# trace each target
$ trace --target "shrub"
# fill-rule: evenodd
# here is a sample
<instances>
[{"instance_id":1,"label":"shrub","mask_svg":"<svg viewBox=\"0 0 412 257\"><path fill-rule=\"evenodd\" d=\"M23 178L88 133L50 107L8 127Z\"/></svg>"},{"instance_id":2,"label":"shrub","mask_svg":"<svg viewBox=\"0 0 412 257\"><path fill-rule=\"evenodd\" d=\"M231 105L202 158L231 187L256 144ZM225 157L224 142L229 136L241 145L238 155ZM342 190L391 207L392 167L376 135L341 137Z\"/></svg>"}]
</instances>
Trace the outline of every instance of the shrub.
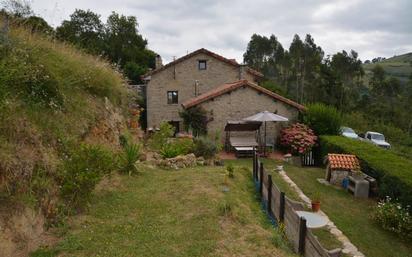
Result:
<instances>
[{"instance_id":1,"label":"shrub","mask_svg":"<svg viewBox=\"0 0 412 257\"><path fill-rule=\"evenodd\" d=\"M218 148L215 142L207 137L199 137L194 140L194 154L199 157L200 156L202 156L207 159L210 158L214 157L218 151Z\"/></svg>"},{"instance_id":2,"label":"shrub","mask_svg":"<svg viewBox=\"0 0 412 257\"><path fill-rule=\"evenodd\" d=\"M137 172L136 162L137 162L141 154L141 145L139 144L129 144L131 143L124 145L124 150L121 156L121 171L122 171L131 175Z\"/></svg>"},{"instance_id":3,"label":"shrub","mask_svg":"<svg viewBox=\"0 0 412 257\"><path fill-rule=\"evenodd\" d=\"M172 137L174 133L174 127L170 124L166 122L162 122L160 126L159 131L156 131L152 136L149 142L150 147L155 150L161 150L163 146L168 143L167 142L168 138Z\"/></svg>"},{"instance_id":4,"label":"shrub","mask_svg":"<svg viewBox=\"0 0 412 257\"><path fill-rule=\"evenodd\" d=\"M69 154L69 157L64 162L60 179L61 189L61 194L70 206L81 207L90 199L92 191L103 176L111 173L116 168L116 163L112 153L98 146L88 145L82 145L80 148Z\"/></svg>"},{"instance_id":5,"label":"shrub","mask_svg":"<svg viewBox=\"0 0 412 257\"><path fill-rule=\"evenodd\" d=\"M282 128L280 140L281 145L285 147L289 151L293 154L301 154L305 153L311 149L315 145L317 138L314 134L312 130L303 124L297 123L283 129Z\"/></svg>"},{"instance_id":6,"label":"shrub","mask_svg":"<svg viewBox=\"0 0 412 257\"><path fill-rule=\"evenodd\" d=\"M305 113L304 112L303 120L305 124L312 128L317 135L338 135L340 131L340 128L342 124L342 117L336 108L319 103L309 105Z\"/></svg>"},{"instance_id":7,"label":"shrub","mask_svg":"<svg viewBox=\"0 0 412 257\"><path fill-rule=\"evenodd\" d=\"M203 108L199 106L198 106L193 107L188 109L185 109L179 113L180 116L183 120L184 126L185 124L185 129L188 130L192 129L195 136L203 135L206 134L207 130L207 112Z\"/></svg>"},{"instance_id":8,"label":"shrub","mask_svg":"<svg viewBox=\"0 0 412 257\"><path fill-rule=\"evenodd\" d=\"M389 196L385 199L380 201L375 209L373 213L372 218L378 223L385 229L396 233L404 237L412 239L412 216L408 212L406 208L404 208L398 203L393 202Z\"/></svg>"},{"instance_id":9,"label":"shrub","mask_svg":"<svg viewBox=\"0 0 412 257\"><path fill-rule=\"evenodd\" d=\"M412 206L412 161L396 154L392 151L383 149L372 145L366 142L358 141L338 136L320 136L320 147L321 151L318 155L318 158L323 158L328 153L347 153L356 155L360 161L362 171L367 174L377 179L379 186L379 195L382 197L390 196L392 199L396 199L405 206Z\"/></svg>"},{"instance_id":10,"label":"shrub","mask_svg":"<svg viewBox=\"0 0 412 257\"><path fill-rule=\"evenodd\" d=\"M229 163L227 167L226 168L229 178L234 178L234 167L232 163Z\"/></svg>"},{"instance_id":11,"label":"shrub","mask_svg":"<svg viewBox=\"0 0 412 257\"><path fill-rule=\"evenodd\" d=\"M133 141L132 134L131 136L130 132L126 132L122 134L119 137L119 143L123 148L125 147Z\"/></svg>"},{"instance_id":12,"label":"shrub","mask_svg":"<svg viewBox=\"0 0 412 257\"><path fill-rule=\"evenodd\" d=\"M185 155L193 152L194 144L192 139L188 138L179 138L181 139L176 139L163 145L160 151L160 155L161 154L163 158L173 158L179 155Z\"/></svg>"},{"instance_id":13,"label":"shrub","mask_svg":"<svg viewBox=\"0 0 412 257\"><path fill-rule=\"evenodd\" d=\"M164 158L173 158L179 155L180 153L180 149L178 149L175 145L171 143L168 143L164 145L160 151L160 155Z\"/></svg>"},{"instance_id":14,"label":"shrub","mask_svg":"<svg viewBox=\"0 0 412 257\"><path fill-rule=\"evenodd\" d=\"M218 211L220 216L231 216L233 213L233 205L232 201L226 200L225 200L221 203L219 203L218 207Z\"/></svg>"}]
</instances>

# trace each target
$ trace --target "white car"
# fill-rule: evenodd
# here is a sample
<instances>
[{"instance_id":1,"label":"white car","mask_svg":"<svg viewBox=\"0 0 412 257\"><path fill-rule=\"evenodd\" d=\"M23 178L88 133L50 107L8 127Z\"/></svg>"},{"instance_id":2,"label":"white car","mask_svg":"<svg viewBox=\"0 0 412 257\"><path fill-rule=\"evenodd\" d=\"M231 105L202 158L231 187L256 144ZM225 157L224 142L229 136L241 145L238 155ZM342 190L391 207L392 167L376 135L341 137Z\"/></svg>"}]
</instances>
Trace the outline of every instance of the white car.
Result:
<instances>
[{"instance_id":1,"label":"white car","mask_svg":"<svg viewBox=\"0 0 412 257\"><path fill-rule=\"evenodd\" d=\"M386 141L384 135L382 134L381 133L368 131L365 135L365 139L378 146L386 149L390 149L391 147L391 145L387 142Z\"/></svg>"},{"instance_id":2,"label":"white car","mask_svg":"<svg viewBox=\"0 0 412 257\"><path fill-rule=\"evenodd\" d=\"M359 137L353 129L348 127L341 127L340 132L341 130L341 135L348 138L355 139L360 139Z\"/></svg>"}]
</instances>

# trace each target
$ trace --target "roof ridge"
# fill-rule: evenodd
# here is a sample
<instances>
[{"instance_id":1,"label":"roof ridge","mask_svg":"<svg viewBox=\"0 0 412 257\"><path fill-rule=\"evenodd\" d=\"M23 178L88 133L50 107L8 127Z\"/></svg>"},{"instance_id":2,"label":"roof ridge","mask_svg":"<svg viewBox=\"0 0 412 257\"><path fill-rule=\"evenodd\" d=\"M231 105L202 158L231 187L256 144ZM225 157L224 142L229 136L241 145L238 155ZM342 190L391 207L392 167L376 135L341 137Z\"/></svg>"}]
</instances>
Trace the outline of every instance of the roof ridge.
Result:
<instances>
[{"instance_id":1,"label":"roof ridge","mask_svg":"<svg viewBox=\"0 0 412 257\"><path fill-rule=\"evenodd\" d=\"M171 66L187 59L199 53L203 53L211 56L217 59L240 68L241 65L235 61L213 52L209 50L204 48L200 48L200 49L194 51L190 53L180 57L173 61L157 69L152 70L143 75L142 76L142 77L146 77L166 69ZM247 66L247 72L251 73L253 75L260 77L265 77L262 73Z\"/></svg>"},{"instance_id":2,"label":"roof ridge","mask_svg":"<svg viewBox=\"0 0 412 257\"><path fill-rule=\"evenodd\" d=\"M185 108L189 108L216 97L236 89L242 86L248 86L269 96L290 105L300 110L306 109L304 106L289 99L264 88L245 79L236 81L225 83L210 90L200 95L190 99L181 104Z\"/></svg>"}]
</instances>

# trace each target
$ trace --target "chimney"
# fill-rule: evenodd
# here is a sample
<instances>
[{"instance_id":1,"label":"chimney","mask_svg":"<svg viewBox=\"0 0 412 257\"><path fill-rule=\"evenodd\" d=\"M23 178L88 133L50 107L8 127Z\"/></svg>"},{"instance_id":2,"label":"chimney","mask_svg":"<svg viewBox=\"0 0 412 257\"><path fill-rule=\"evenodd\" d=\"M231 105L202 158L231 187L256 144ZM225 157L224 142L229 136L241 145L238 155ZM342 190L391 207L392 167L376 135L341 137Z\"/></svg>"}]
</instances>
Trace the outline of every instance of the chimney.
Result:
<instances>
[{"instance_id":1,"label":"chimney","mask_svg":"<svg viewBox=\"0 0 412 257\"><path fill-rule=\"evenodd\" d=\"M160 55L156 55L155 60L155 69L159 69L163 66L162 59Z\"/></svg>"},{"instance_id":2,"label":"chimney","mask_svg":"<svg viewBox=\"0 0 412 257\"><path fill-rule=\"evenodd\" d=\"M245 74L247 67L248 66L244 64L240 64L239 67L239 80L241 80L245 79Z\"/></svg>"}]
</instances>

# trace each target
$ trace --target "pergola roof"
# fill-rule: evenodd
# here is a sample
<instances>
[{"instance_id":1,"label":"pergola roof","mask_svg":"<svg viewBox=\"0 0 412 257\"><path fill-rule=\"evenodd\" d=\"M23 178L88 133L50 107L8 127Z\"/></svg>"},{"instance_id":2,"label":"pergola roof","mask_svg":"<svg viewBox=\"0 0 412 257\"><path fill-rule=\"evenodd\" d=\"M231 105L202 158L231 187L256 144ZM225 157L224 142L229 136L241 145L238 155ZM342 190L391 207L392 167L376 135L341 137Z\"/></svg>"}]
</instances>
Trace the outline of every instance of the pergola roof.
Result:
<instances>
[{"instance_id":1,"label":"pergola roof","mask_svg":"<svg viewBox=\"0 0 412 257\"><path fill-rule=\"evenodd\" d=\"M228 121L225 127L225 131L254 131L259 130L260 127L262 123L260 122L241 121Z\"/></svg>"}]
</instances>

